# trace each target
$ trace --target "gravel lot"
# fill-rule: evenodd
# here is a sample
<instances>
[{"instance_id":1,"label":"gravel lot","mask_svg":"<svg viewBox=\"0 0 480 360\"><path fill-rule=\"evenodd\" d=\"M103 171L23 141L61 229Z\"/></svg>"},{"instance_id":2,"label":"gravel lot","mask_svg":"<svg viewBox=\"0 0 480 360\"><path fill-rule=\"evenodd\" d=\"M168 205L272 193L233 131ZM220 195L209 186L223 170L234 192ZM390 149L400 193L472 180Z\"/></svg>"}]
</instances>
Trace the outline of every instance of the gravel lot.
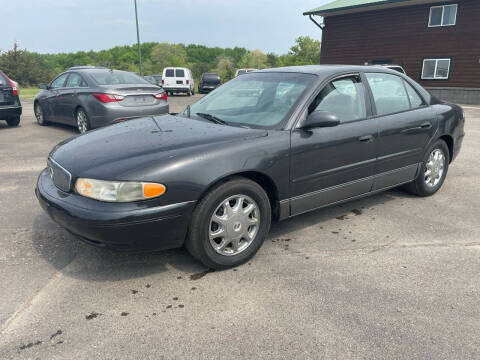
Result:
<instances>
[{"instance_id":1,"label":"gravel lot","mask_svg":"<svg viewBox=\"0 0 480 360\"><path fill-rule=\"evenodd\" d=\"M480 138L480 109L467 108L466 137L461 154L454 163L442 190L432 198L417 198L395 190L358 201L317 211L274 225L263 247L251 262L233 270L208 273L182 249L155 253L120 253L91 247L80 242L50 220L37 203L34 193L35 178L44 166L47 154L56 143L75 134L73 129L57 125L42 127L35 125L31 101L23 101L24 111L20 128L9 128L0 120L0 359L277 359L431 359L480 359L480 353ZM171 111L180 111L194 98L170 97Z\"/></svg>"}]
</instances>

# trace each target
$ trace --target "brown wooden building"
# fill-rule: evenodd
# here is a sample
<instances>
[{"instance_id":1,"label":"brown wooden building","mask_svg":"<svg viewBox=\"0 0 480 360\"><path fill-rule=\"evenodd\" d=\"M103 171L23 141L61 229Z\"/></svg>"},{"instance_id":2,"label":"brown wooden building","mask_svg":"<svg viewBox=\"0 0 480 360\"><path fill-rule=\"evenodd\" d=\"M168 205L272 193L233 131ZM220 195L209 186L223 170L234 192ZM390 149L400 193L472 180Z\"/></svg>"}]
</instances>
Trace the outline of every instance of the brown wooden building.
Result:
<instances>
[{"instance_id":1,"label":"brown wooden building","mask_svg":"<svg viewBox=\"0 0 480 360\"><path fill-rule=\"evenodd\" d=\"M435 0L336 0L318 8L305 12L322 30L322 46L320 63L328 64L397 64L402 66L408 75L441 98L459 103L480 104L480 0L439 1Z\"/></svg>"}]
</instances>

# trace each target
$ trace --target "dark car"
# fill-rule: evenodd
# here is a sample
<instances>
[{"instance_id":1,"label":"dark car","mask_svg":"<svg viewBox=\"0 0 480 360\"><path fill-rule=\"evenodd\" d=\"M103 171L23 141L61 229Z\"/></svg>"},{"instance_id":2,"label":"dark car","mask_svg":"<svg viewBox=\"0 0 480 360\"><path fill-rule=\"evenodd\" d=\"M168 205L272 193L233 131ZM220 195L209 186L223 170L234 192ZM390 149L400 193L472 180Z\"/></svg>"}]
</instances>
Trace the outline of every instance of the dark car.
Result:
<instances>
[{"instance_id":1,"label":"dark car","mask_svg":"<svg viewBox=\"0 0 480 360\"><path fill-rule=\"evenodd\" d=\"M53 149L48 158L48 166L39 176L36 191L40 203L55 221L91 244L121 248L135 247L160 249L186 246L192 255L211 268L225 268L238 265L250 259L261 246L273 220L281 220L323 207L372 194L405 184L410 191L421 196L433 195L439 190L446 177L449 165L459 152L464 135L464 113L460 107L438 100L409 78L397 72L379 67L331 66L305 66L264 70L239 76L198 101L180 114L145 118L113 126L65 141Z\"/></svg>"},{"instance_id":2,"label":"dark car","mask_svg":"<svg viewBox=\"0 0 480 360\"><path fill-rule=\"evenodd\" d=\"M222 82L220 77L219 74L215 73L204 73L201 78L198 88L198 92L202 94L203 93L209 92L215 89L221 85L222 85Z\"/></svg>"},{"instance_id":3,"label":"dark car","mask_svg":"<svg viewBox=\"0 0 480 360\"><path fill-rule=\"evenodd\" d=\"M41 126L51 122L56 122L76 126L81 134L91 129L140 117L167 114L169 110L166 91L133 73L129 72L97 67L80 66L71 68L58 76L49 85L41 85L42 90L34 99L34 110L37 121Z\"/></svg>"},{"instance_id":4,"label":"dark car","mask_svg":"<svg viewBox=\"0 0 480 360\"><path fill-rule=\"evenodd\" d=\"M18 126L22 112L22 108L20 100L18 94L18 90L16 85L13 81L9 79L7 75L0 71L0 120L5 120L9 126Z\"/></svg>"}]
</instances>

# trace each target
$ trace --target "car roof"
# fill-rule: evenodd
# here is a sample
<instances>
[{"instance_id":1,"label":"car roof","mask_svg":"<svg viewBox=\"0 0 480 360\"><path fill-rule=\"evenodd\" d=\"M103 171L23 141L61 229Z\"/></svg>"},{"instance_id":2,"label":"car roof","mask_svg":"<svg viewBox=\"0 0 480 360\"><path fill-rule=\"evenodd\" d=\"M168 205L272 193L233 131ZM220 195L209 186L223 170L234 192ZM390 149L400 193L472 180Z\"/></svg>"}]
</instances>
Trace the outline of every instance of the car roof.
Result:
<instances>
[{"instance_id":1,"label":"car roof","mask_svg":"<svg viewBox=\"0 0 480 360\"><path fill-rule=\"evenodd\" d=\"M391 70L383 66L375 66L353 65L304 65L302 66L293 66L274 68L267 69L256 71L256 73L267 72L278 72L299 73L312 74L322 76L328 76L337 74L341 74L350 72L354 73L361 72L370 72L374 71L391 73L398 74Z\"/></svg>"}]
</instances>

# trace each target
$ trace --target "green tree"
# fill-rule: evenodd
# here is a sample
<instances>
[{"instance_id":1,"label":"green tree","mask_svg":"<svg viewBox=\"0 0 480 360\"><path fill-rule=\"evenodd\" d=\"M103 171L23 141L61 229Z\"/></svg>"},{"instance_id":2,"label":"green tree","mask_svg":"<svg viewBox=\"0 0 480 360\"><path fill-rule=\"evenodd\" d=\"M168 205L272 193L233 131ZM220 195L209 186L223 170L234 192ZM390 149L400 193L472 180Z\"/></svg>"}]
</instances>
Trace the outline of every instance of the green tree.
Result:
<instances>
[{"instance_id":1,"label":"green tree","mask_svg":"<svg viewBox=\"0 0 480 360\"><path fill-rule=\"evenodd\" d=\"M250 68L263 69L267 67L267 63L268 59L266 55L260 50L253 50L244 55L244 56L240 62L239 62L238 66L242 68Z\"/></svg>"},{"instance_id":2,"label":"green tree","mask_svg":"<svg viewBox=\"0 0 480 360\"><path fill-rule=\"evenodd\" d=\"M295 40L295 44L290 48L288 55L292 57L294 65L299 65L320 64L320 51L321 45L320 41L312 39L308 36L300 36Z\"/></svg>"},{"instance_id":3,"label":"green tree","mask_svg":"<svg viewBox=\"0 0 480 360\"><path fill-rule=\"evenodd\" d=\"M235 74L235 67L233 61L230 57L222 56L221 55L218 59L217 66L217 70L219 74L221 79L225 82L233 78Z\"/></svg>"},{"instance_id":4,"label":"green tree","mask_svg":"<svg viewBox=\"0 0 480 360\"><path fill-rule=\"evenodd\" d=\"M24 49L19 49L17 43L15 42L12 50L0 54L0 69L8 75L12 79L18 82L23 86L37 85L43 82L48 82L53 75L42 59L38 54L28 52Z\"/></svg>"}]
</instances>

